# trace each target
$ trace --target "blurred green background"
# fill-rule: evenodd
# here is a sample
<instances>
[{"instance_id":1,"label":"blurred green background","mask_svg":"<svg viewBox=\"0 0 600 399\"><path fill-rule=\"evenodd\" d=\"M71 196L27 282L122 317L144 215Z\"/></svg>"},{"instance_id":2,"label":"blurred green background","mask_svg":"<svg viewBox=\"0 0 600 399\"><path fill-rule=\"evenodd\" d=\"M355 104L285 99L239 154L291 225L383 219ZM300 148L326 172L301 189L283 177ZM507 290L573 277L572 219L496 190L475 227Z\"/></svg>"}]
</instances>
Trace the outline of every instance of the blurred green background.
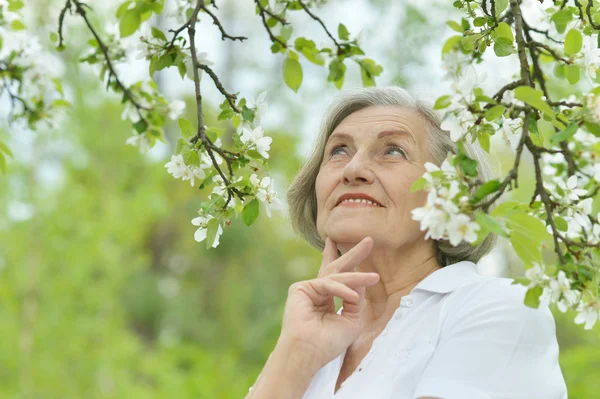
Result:
<instances>
[{"instance_id":1,"label":"blurred green background","mask_svg":"<svg viewBox=\"0 0 600 399\"><path fill-rule=\"evenodd\" d=\"M106 96L93 72L77 64L77 40L85 43L85 31L76 26L70 31L74 49L62 54L70 99L74 106L57 129L43 126L35 133L18 126L0 125L0 135L16 153L6 175L0 176L0 304L0 398L243 398L258 376L279 335L283 308L290 283L316 277L321 254L293 235L285 214L275 213L272 219L262 217L249 229L238 220L223 234L219 248L208 251L193 240L194 227L190 223L204 194L172 178L164 169L169 149L144 156L125 144L131 126L120 118L122 109L116 96ZM300 166L311 138L302 137L300 126L317 117L297 104L324 95L331 97L336 90L325 84L326 71L316 69L314 83L294 94L282 87L278 66L243 62L243 56L226 49L223 59L231 61L220 70L234 87L242 72L260 74L277 108L285 110L283 121L274 123L268 134L273 137L271 171L277 178L280 197ZM444 8L438 11L438 19L404 3L392 31L399 40L373 41L375 57L387 70L379 84L399 83L415 91L427 78L427 54L420 51L429 42L437 52L442 43L435 35L446 35ZM560 314L554 307L561 364L571 399L588 399L600 396L600 325L590 332L573 323L575 313ZM31 19L38 22L42 33L54 26L44 15L55 13L56 3L40 2ZM367 1L374 18L390 12L387 1ZM505 256L507 276L515 277L523 271L510 255ZM179 134L175 124L168 129L169 142L174 142ZM498 151L500 166L510 162L509 153ZM358 86L359 76L349 77L348 84ZM209 102L208 123L216 123ZM264 35L259 24L249 34ZM321 12L336 15L336 7ZM194 108L188 95L188 113ZM521 187L527 188L525 171ZM231 14L230 21L244 17ZM397 51L389 53L390 42Z\"/></svg>"}]
</instances>

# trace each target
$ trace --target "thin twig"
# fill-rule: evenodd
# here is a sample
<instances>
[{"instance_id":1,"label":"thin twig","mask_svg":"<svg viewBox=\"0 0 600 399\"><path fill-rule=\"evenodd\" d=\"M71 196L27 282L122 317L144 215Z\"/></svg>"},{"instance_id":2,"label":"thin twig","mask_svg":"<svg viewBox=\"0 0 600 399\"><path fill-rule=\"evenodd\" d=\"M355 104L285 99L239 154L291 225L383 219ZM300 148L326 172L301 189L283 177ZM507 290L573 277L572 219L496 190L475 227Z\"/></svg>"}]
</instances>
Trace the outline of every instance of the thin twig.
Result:
<instances>
[{"instance_id":1,"label":"thin twig","mask_svg":"<svg viewBox=\"0 0 600 399\"><path fill-rule=\"evenodd\" d=\"M237 98L236 94L231 94L227 92L223 86L215 73L211 68L206 65L199 63L198 67L206 72L211 78L215 84L216 87L227 100L229 104L233 111L237 113L241 113L241 110L235 105L235 101Z\"/></svg>"},{"instance_id":2,"label":"thin twig","mask_svg":"<svg viewBox=\"0 0 600 399\"><path fill-rule=\"evenodd\" d=\"M247 37L241 36L232 36L228 34L227 34L218 18L210 11L203 5L200 8L205 12L212 18L214 26L215 25L217 25L220 31L222 36L222 40L228 39L234 41L238 40L242 42L247 39Z\"/></svg>"},{"instance_id":3,"label":"thin twig","mask_svg":"<svg viewBox=\"0 0 600 399\"><path fill-rule=\"evenodd\" d=\"M505 92L509 90L512 90L524 84L525 83L523 79L518 80L510 83L501 88L493 97L496 101L501 101Z\"/></svg>"},{"instance_id":4,"label":"thin twig","mask_svg":"<svg viewBox=\"0 0 600 399\"><path fill-rule=\"evenodd\" d=\"M222 179L225 186L229 186L230 182L221 169L213 153L214 150L220 154L222 150L214 145L206 135L202 106L202 97L200 89L200 82L199 71L200 65L197 56L195 40L195 27L197 20L198 13L203 5L203 0L198 0L187 27L188 34L190 42L194 80L195 95L197 112L198 129L197 133L190 141L195 144L199 139L206 149L213 165ZM235 188L227 187L228 196L224 208L226 208L231 200L234 192L242 201L244 194ZM230 157L223 156L228 167L230 175L233 175Z\"/></svg>"},{"instance_id":5,"label":"thin twig","mask_svg":"<svg viewBox=\"0 0 600 399\"><path fill-rule=\"evenodd\" d=\"M77 0L67 0L67 4L71 2L75 5L75 12L80 15L97 42L104 56L109 72L108 80L110 81L112 75L116 84L123 92L127 98L135 107L141 121L147 123L141 111L144 110L150 109L138 103L131 92L120 80L110 58L107 47L101 39L96 31L91 24L87 16L86 11L84 8L84 4Z\"/></svg>"},{"instance_id":6,"label":"thin twig","mask_svg":"<svg viewBox=\"0 0 600 399\"><path fill-rule=\"evenodd\" d=\"M543 49L547 51L552 57L565 63L566 64L571 65L573 62L570 60L561 56L553 49L547 45L534 41L528 42L528 46L532 48L534 47L538 47Z\"/></svg>"},{"instance_id":7,"label":"thin twig","mask_svg":"<svg viewBox=\"0 0 600 399\"><path fill-rule=\"evenodd\" d=\"M301 0L297 0L297 1L308 15L313 19L319 23L325 31L325 32L334 43L338 49L342 49L342 47L337 41L334 37L329 31L322 20L311 12L308 6Z\"/></svg>"},{"instance_id":8,"label":"thin twig","mask_svg":"<svg viewBox=\"0 0 600 399\"><path fill-rule=\"evenodd\" d=\"M286 43L274 35L271 30L267 23L266 16L265 18L266 10L262 5L260 1L261 0L255 0L255 3L259 9L259 12L263 25L267 31L268 34L270 38L273 43L279 43L282 47L287 49L288 47Z\"/></svg>"},{"instance_id":9,"label":"thin twig","mask_svg":"<svg viewBox=\"0 0 600 399\"><path fill-rule=\"evenodd\" d=\"M588 0L588 3L586 9L586 14L587 14L590 25L596 30L600 30L600 25L597 25L593 22L591 14L591 9L593 6L593 0Z\"/></svg>"},{"instance_id":10,"label":"thin twig","mask_svg":"<svg viewBox=\"0 0 600 399\"><path fill-rule=\"evenodd\" d=\"M566 263L558 241L559 233L555 225L553 213L554 211L551 199L550 199L546 190L543 186L543 180L541 172L540 161L541 155L536 150L535 146L530 138L525 142L533 156L536 180L536 191L540 196L542 202L545 208L548 221L551 227L553 233L554 249L562 265Z\"/></svg>"}]
</instances>

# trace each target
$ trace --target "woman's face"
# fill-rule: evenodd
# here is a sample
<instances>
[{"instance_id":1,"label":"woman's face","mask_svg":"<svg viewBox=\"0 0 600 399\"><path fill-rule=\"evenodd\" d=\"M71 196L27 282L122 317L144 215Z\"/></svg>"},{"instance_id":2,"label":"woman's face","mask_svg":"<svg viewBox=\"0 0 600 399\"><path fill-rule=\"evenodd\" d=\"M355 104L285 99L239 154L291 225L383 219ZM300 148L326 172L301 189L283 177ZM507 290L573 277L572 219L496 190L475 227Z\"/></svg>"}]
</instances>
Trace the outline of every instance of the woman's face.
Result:
<instances>
[{"instance_id":1,"label":"woman's face","mask_svg":"<svg viewBox=\"0 0 600 399\"><path fill-rule=\"evenodd\" d=\"M323 239L328 236L346 250L367 236L372 237L376 245L396 248L423 239L425 233L420 231L418 222L411 219L411 210L424 204L427 198L424 191L409 192L413 182L425 172L424 163L434 161L429 151L425 122L416 111L397 106L377 106L363 109L349 115L333 131L325 147L324 158L315 183L318 210L317 229ZM377 202L377 206L362 202L339 202L341 197L347 194L352 197L369 196Z\"/></svg>"}]
</instances>

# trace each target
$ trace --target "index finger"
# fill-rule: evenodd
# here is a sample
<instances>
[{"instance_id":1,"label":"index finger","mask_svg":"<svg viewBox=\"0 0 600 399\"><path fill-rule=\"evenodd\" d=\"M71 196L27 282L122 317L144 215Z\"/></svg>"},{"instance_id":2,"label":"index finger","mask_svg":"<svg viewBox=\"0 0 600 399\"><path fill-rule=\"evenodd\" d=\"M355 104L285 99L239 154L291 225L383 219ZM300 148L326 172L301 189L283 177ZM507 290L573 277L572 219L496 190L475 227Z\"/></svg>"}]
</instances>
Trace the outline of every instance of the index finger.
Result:
<instances>
[{"instance_id":1,"label":"index finger","mask_svg":"<svg viewBox=\"0 0 600 399\"><path fill-rule=\"evenodd\" d=\"M352 270L364 260L365 260L370 253L373 247L373 239L370 237L366 237L347 252L340 257L336 259L327 267L327 275L335 273L341 273Z\"/></svg>"},{"instance_id":2,"label":"index finger","mask_svg":"<svg viewBox=\"0 0 600 399\"><path fill-rule=\"evenodd\" d=\"M322 258L321 269L323 269L329 264L338 258L337 244L332 240L328 237L326 237L324 249L322 254Z\"/></svg>"}]
</instances>

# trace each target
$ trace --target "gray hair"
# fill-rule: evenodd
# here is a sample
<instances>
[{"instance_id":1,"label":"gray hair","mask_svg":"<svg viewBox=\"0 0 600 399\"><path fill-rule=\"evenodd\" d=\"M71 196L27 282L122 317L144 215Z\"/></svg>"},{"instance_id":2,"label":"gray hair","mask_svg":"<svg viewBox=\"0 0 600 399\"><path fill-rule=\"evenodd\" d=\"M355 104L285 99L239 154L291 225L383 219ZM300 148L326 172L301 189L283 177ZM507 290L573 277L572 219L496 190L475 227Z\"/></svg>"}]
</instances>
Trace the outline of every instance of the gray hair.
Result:
<instances>
[{"instance_id":1,"label":"gray hair","mask_svg":"<svg viewBox=\"0 0 600 399\"><path fill-rule=\"evenodd\" d=\"M370 87L343 91L335 98L323 120L314 150L289 187L287 194L287 199L293 228L310 244L320 250L324 249L324 243L317 230L316 222L318 210L315 187L315 183L324 155L324 150L329 137L337 126L349 115L362 109L374 106L399 106L416 111L423 117L427 128L429 149L436 164L440 166L450 152L457 154L456 144L451 140L449 132L441 128L441 117L437 112L423 102L414 98L405 90L399 87L390 86L388 87ZM497 237L491 232L482 242L474 246L464 242L455 247L445 240L434 240L438 264L443 267L464 260L476 262L493 248ZM477 161L477 170L480 180L487 181L490 177L490 167L484 152L479 145L465 142L464 147L466 154Z\"/></svg>"}]
</instances>

